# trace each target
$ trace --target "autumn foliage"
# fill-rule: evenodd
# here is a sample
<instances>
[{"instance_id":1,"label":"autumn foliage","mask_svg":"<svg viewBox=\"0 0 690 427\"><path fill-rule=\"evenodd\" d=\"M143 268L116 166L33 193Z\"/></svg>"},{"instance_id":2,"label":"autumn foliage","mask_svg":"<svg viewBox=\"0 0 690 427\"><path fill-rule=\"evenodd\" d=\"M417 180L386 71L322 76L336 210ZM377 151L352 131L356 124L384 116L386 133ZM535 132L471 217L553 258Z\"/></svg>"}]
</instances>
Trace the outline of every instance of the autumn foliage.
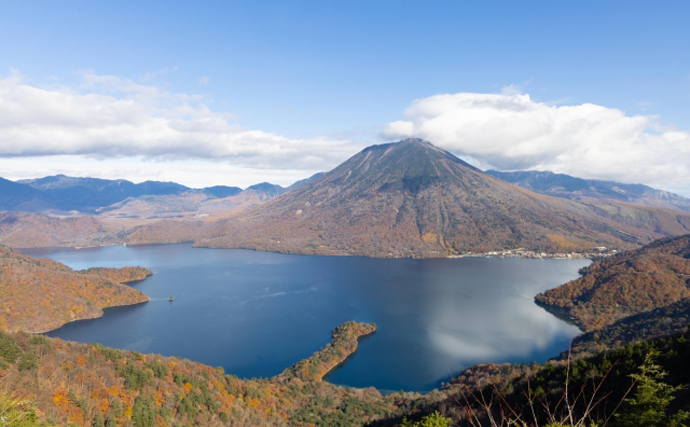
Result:
<instances>
[{"instance_id":1,"label":"autumn foliage","mask_svg":"<svg viewBox=\"0 0 690 427\"><path fill-rule=\"evenodd\" d=\"M599 260L583 270L584 276L538 295L536 301L543 304L565 308L585 331L591 331L612 323L622 318L674 303L690 296L690 234L671 238L661 239L637 250L625 252L609 258Z\"/></svg>"},{"instance_id":2,"label":"autumn foliage","mask_svg":"<svg viewBox=\"0 0 690 427\"><path fill-rule=\"evenodd\" d=\"M372 323L362 323L350 321L344 323L336 328L332 334L332 342L313 354L310 358L301 361L286 369L279 377L289 378L296 377L307 381L312 380L321 381L324 376L356 351L358 346L358 339L363 336L371 334L376 331L376 325Z\"/></svg>"},{"instance_id":3,"label":"autumn foliage","mask_svg":"<svg viewBox=\"0 0 690 427\"><path fill-rule=\"evenodd\" d=\"M102 308L113 306L133 304L148 301L148 296L122 283L144 279L152 272L142 267L106 268L98 268L81 271L75 271L65 265L48 259L34 258L20 253L9 248L0 246L0 330L13 331L41 332L57 328L69 321L98 317L102 315Z\"/></svg>"},{"instance_id":4,"label":"autumn foliage","mask_svg":"<svg viewBox=\"0 0 690 427\"><path fill-rule=\"evenodd\" d=\"M109 348L98 345L79 344L27 333L8 334L0 332L0 395L6 392L19 399L32 399L39 419L54 425L99 426L257 426L312 425L321 421L338 420L339 425L360 425L395 413L394 397L384 397L374 389L350 389L336 386L320 380L283 375L267 379L242 379L225 374L223 370L176 357L165 357ZM369 329L368 325L351 322L337 329L333 343L327 349L340 348L335 341L342 343ZM316 354L331 354L325 348Z\"/></svg>"}]
</instances>

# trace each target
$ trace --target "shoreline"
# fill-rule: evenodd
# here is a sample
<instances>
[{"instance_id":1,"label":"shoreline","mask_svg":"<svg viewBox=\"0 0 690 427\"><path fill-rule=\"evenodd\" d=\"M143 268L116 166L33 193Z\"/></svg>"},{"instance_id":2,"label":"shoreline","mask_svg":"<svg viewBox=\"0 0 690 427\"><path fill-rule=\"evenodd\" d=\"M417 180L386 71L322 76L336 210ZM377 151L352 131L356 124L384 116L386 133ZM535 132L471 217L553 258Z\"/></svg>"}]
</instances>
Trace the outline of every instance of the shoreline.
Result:
<instances>
[{"instance_id":1,"label":"shoreline","mask_svg":"<svg viewBox=\"0 0 690 427\"><path fill-rule=\"evenodd\" d=\"M298 378L307 381L315 381L319 382L324 381L324 378L336 368L342 364L357 351L360 338L371 335L376 332L377 328L374 323L366 323L351 321L343 323L334 329L332 333L332 340L319 350L315 352L308 358L302 360L287 368L273 378L282 379L287 379Z\"/></svg>"},{"instance_id":2,"label":"shoreline","mask_svg":"<svg viewBox=\"0 0 690 427\"><path fill-rule=\"evenodd\" d=\"M335 257L350 256L380 259L439 259L476 258L482 257L491 258L553 259L561 260L572 259L589 259L594 260L611 256L617 254L619 250L602 247L592 250L584 250L568 252L542 252L525 248L509 249L505 248L482 252L476 252L468 251L463 253L443 254L439 251L428 256L374 256L357 253L326 251L301 251L288 248L280 249L258 249L254 247L231 246L205 246L202 241L187 240L171 242L153 242L131 243L123 242L101 245L74 246L70 245L56 246L11 247L21 252L36 250L54 251L59 250L75 250L116 247L120 246L124 247L133 246L137 247L182 244L189 244L192 248L209 249L224 249L249 250L259 252L267 252L288 255L320 256Z\"/></svg>"},{"instance_id":3,"label":"shoreline","mask_svg":"<svg viewBox=\"0 0 690 427\"><path fill-rule=\"evenodd\" d=\"M73 319L66 322L57 327L50 329L42 331L31 331L21 330L15 331L12 333L24 332L32 334L41 334L41 335L58 330L66 325L76 322L83 321L92 320L100 318L105 315L105 310L113 308L124 307L129 306L133 306L150 302L150 297L145 294L147 298L146 300L137 302L121 304L110 305L105 307L100 307L100 314L95 316L86 317Z\"/></svg>"},{"instance_id":4,"label":"shoreline","mask_svg":"<svg viewBox=\"0 0 690 427\"><path fill-rule=\"evenodd\" d=\"M123 303L119 303L98 307L98 312L81 317L76 318L65 321L58 326L47 329L37 331L33 330L26 330L20 329L13 331L13 333L22 332L33 334L45 334L59 329L68 324L80 321L91 320L97 319L103 317L106 309L136 305L146 303L151 301L150 296L134 288L131 284L142 282L153 274L150 270L147 269L146 275L142 278L134 278L130 280L118 281L112 281L112 282L120 285L127 286L142 296L138 301ZM76 272L86 272L88 269L82 270L72 270ZM99 276L110 281L104 274ZM123 267L118 270L129 267Z\"/></svg>"}]
</instances>

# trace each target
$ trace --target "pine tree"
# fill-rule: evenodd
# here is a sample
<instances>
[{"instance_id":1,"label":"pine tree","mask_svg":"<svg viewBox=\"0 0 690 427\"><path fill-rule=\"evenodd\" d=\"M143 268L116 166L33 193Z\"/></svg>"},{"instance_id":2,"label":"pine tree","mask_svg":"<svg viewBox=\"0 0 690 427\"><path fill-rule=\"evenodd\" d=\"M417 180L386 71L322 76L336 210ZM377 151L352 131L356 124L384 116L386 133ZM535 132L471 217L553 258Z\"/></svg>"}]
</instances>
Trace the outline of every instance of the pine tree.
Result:
<instances>
[{"instance_id":1,"label":"pine tree","mask_svg":"<svg viewBox=\"0 0 690 427\"><path fill-rule=\"evenodd\" d=\"M92 422L92 427L104 427L105 425L105 421L103 416L99 409L97 410Z\"/></svg>"},{"instance_id":2,"label":"pine tree","mask_svg":"<svg viewBox=\"0 0 690 427\"><path fill-rule=\"evenodd\" d=\"M151 399L140 396L139 395L135 400L132 412L132 421L135 427L151 427L155 425L155 411L154 409L155 405Z\"/></svg>"},{"instance_id":3,"label":"pine tree","mask_svg":"<svg viewBox=\"0 0 690 427\"><path fill-rule=\"evenodd\" d=\"M117 423L115 418L113 414L111 412L107 417L105 423L105 427L117 427Z\"/></svg>"},{"instance_id":4,"label":"pine tree","mask_svg":"<svg viewBox=\"0 0 690 427\"><path fill-rule=\"evenodd\" d=\"M671 416L667 415L667 408L674 399L673 393L685 387L682 386L672 386L662 381L667 375L660 366L653 363L659 352L650 351L640 369L640 373L630 375L637 383L636 389L632 397L625 400L630 408L616 416L617 426L624 427L686 427L685 421L690 420L690 414L682 410Z\"/></svg>"}]
</instances>

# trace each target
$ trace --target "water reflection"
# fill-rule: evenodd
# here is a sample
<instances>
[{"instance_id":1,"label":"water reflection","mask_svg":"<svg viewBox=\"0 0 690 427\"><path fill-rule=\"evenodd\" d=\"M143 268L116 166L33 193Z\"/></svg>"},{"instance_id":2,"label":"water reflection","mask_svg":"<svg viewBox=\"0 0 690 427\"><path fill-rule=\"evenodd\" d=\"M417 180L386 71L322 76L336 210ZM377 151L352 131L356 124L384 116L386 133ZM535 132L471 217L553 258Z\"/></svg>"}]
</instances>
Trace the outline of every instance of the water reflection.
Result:
<instances>
[{"instance_id":1,"label":"water reflection","mask_svg":"<svg viewBox=\"0 0 690 427\"><path fill-rule=\"evenodd\" d=\"M332 382L354 386L374 386L382 389L428 390L461 369L475 363L544 360L564 350L577 329L553 316L532 302L534 294L574 278L586 261L489 259L388 260L351 257L296 256L238 250L192 249L188 244L38 252L74 267L141 265L153 269L154 275L135 286L153 298L151 302L138 306L109 309L103 318L69 324L49 335L85 342L99 342L109 346L179 356L226 368L227 372L243 376L271 376L315 351L330 340L330 331L345 320L375 321L380 328L374 336L362 342L356 356L329 377ZM166 301L172 294L174 302Z\"/></svg>"}]
</instances>

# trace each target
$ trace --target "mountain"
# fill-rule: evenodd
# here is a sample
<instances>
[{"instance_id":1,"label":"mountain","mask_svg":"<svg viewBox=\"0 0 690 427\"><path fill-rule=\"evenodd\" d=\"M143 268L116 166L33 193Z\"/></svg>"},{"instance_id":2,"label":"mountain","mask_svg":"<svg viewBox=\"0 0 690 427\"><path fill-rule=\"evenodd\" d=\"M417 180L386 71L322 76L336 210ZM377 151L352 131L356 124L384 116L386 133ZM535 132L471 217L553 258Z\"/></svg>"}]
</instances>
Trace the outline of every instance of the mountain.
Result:
<instances>
[{"instance_id":1,"label":"mountain","mask_svg":"<svg viewBox=\"0 0 690 427\"><path fill-rule=\"evenodd\" d=\"M26 205L36 201L42 201L43 195L41 192L25 184L14 182L0 177L0 204L0 209L5 210L12 209L19 206Z\"/></svg>"},{"instance_id":2,"label":"mountain","mask_svg":"<svg viewBox=\"0 0 690 427\"><path fill-rule=\"evenodd\" d=\"M681 196L673 193L657 189L641 184L626 184L612 181L590 180L578 178L563 174L557 174L547 171L526 171L506 172L490 170L487 173L502 180L536 192L553 196L575 199L584 198L609 199L657 207L675 209L690 212L690 199Z\"/></svg>"},{"instance_id":3,"label":"mountain","mask_svg":"<svg viewBox=\"0 0 690 427\"><path fill-rule=\"evenodd\" d=\"M20 253L4 246L0 246L0 276L3 280L0 284L0 330L14 331L41 332L57 328L72 320L93 318L103 315L102 308L119 305L126 305L148 301L148 297L142 293L121 283L143 279L152 273L148 270L140 267L126 267L119 269L93 269L82 271L75 271L63 264L47 259L38 259Z\"/></svg>"},{"instance_id":4,"label":"mountain","mask_svg":"<svg viewBox=\"0 0 690 427\"><path fill-rule=\"evenodd\" d=\"M323 172L319 172L309 177L295 182L291 185L286 188L286 192L288 191L292 191L302 186L307 183L319 178L320 177L324 174Z\"/></svg>"},{"instance_id":5,"label":"mountain","mask_svg":"<svg viewBox=\"0 0 690 427\"><path fill-rule=\"evenodd\" d=\"M225 197L237 195L243 191L241 188L233 186L225 186L219 185L217 186L207 187L202 190L205 193L214 197L221 198L225 198Z\"/></svg>"},{"instance_id":6,"label":"mountain","mask_svg":"<svg viewBox=\"0 0 690 427\"><path fill-rule=\"evenodd\" d=\"M119 244L118 234L124 228L107 224L91 216L76 216L63 218L28 212L0 211L0 243L13 247L25 248L34 247L52 247L63 246L80 247Z\"/></svg>"},{"instance_id":7,"label":"mountain","mask_svg":"<svg viewBox=\"0 0 690 427\"><path fill-rule=\"evenodd\" d=\"M9 210L30 212L75 211L87 213L95 213L105 208L146 196L183 196L187 193L199 193L211 198L223 198L235 196L247 191L250 196L255 195L262 201L267 201L307 181L313 177L300 181L287 188L265 182L251 186L244 191L239 187L219 185L196 190L173 182L148 181L137 184L123 179L112 180L93 178L70 177L63 175L56 175L41 178L22 180L15 182L0 178L0 210ZM160 206L167 200L173 205L181 204L173 197L167 199L156 199ZM176 206L171 206L169 210L175 210Z\"/></svg>"},{"instance_id":8,"label":"mountain","mask_svg":"<svg viewBox=\"0 0 690 427\"><path fill-rule=\"evenodd\" d=\"M235 186L218 185L199 189L194 189L172 182L146 181L138 184L122 179L113 180L93 178L71 177L63 175L50 176L34 179L27 179L14 182L0 177L0 210L6 210L43 213L62 213L70 211L77 211L85 213L96 213L105 210L119 209L131 201L138 203L137 198L149 196L180 196L185 200L178 200L174 197L151 199L164 211L174 211L179 209L181 204L187 203L187 193L202 194L209 198L221 199L239 195L246 192L245 197L256 198L259 203L267 201L284 193L295 189L321 175L317 174L311 177L298 181L286 188L266 182L253 185L244 190ZM196 209L183 209L184 212L190 212ZM163 206L169 203L169 207Z\"/></svg>"},{"instance_id":9,"label":"mountain","mask_svg":"<svg viewBox=\"0 0 690 427\"><path fill-rule=\"evenodd\" d=\"M547 197L504 182L475 168L449 153L419 139L408 139L400 142L372 146L355 155L333 170L269 202L241 212L235 218L224 220L225 236L197 241L199 246L248 248L286 252L380 256L440 256L468 251L480 252L498 249L525 247L531 249L553 251L581 250L595 246L632 247L636 243L646 243L661 236L690 232L690 215L650 208L592 206L561 198Z\"/></svg>"},{"instance_id":10,"label":"mountain","mask_svg":"<svg viewBox=\"0 0 690 427\"><path fill-rule=\"evenodd\" d=\"M144 195L155 195L178 194L189 190L189 188L179 184L168 182L147 181L139 184L135 184L126 180L109 180L93 178L84 178L70 177L63 175L56 175L42 178L18 181L18 183L27 185L36 190L40 191L41 199L55 208L64 211L76 210L86 212L94 212L97 208L111 205L131 197L136 197Z\"/></svg>"},{"instance_id":11,"label":"mountain","mask_svg":"<svg viewBox=\"0 0 690 427\"><path fill-rule=\"evenodd\" d=\"M257 193L266 199L271 199L280 195L286 192L286 189L279 185L273 184L267 182L263 182L249 187L244 191L253 191Z\"/></svg>"},{"instance_id":12,"label":"mountain","mask_svg":"<svg viewBox=\"0 0 690 427\"><path fill-rule=\"evenodd\" d=\"M610 324L619 319L659 307L663 307L686 298L690 298L690 233L682 236L661 239L639 249L625 252L595 262L582 270L582 277L538 295L535 299L538 303L562 308L587 332Z\"/></svg>"}]
</instances>

